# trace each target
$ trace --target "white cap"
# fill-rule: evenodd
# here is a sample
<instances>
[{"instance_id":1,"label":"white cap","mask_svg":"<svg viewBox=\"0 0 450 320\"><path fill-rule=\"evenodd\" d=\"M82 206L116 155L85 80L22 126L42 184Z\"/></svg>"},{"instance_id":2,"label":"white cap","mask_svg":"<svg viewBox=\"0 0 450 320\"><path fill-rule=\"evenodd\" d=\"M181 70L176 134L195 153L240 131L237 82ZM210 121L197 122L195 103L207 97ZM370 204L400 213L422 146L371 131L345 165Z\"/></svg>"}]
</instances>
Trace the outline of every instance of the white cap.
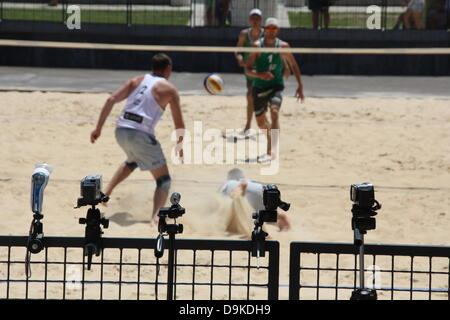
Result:
<instances>
[{"instance_id":1,"label":"white cap","mask_svg":"<svg viewBox=\"0 0 450 320\"><path fill-rule=\"evenodd\" d=\"M266 26L272 25L277 26L275 27L279 28L279 24L277 19L272 17L268 18L267 18L265 22L265 26L268 27Z\"/></svg>"},{"instance_id":2,"label":"white cap","mask_svg":"<svg viewBox=\"0 0 450 320\"><path fill-rule=\"evenodd\" d=\"M249 12L249 16L255 15L255 14L261 17L262 17L262 13L260 9L255 8L253 9Z\"/></svg>"}]
</instances>

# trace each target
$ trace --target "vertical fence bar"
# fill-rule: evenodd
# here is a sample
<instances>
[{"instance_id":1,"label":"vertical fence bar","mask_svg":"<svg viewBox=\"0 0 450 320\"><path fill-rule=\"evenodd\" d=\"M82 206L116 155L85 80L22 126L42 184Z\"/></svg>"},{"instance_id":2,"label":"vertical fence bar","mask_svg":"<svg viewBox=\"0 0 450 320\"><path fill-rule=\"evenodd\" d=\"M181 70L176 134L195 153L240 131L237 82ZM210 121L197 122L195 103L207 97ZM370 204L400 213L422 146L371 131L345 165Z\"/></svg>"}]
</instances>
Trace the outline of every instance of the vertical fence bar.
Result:
<instances>
[{"instance_id":1,"label":"vertical fence bar","mask_svg":"<svg viewBox=\"0 0 450 320\"><path fill-rule=\"evenodd\" d=\"M137 300L140 300L140 275L141 257L141 248L139 248L138 251L138 263L137 268L138 266L137 283Z\"/></svg>"},{"instance_id":2,"label":"vertical fence bar","mask_svg":"<svg viewBox=\"0 0 450 320\"><path fill-rule=\"evenodd\" d=\"M339 273L339 256L341 255L337 254L336 257L336 279L335 277L336 281L335 296L335 300L338 300L338 295L339 279L338 281L339 277L338 275Z\"/></svg>"},{"instance_id":3,"label":"vertical fence bar","mask_svg":"<svg viewBox=\"0 0 450 320\"><path fill-rule=\"evenodd\" d=\"M196 26L196 2L195 0L191 0L190 3L190 14L191 20L190 27L193 28Z\"/></svg>"},{"instance_id":4,"label":"vertical fence bar","mask_svg":"<svg viewBox=\"0 0 450 320\"><path fill-rule=\"evenodd\" d=\"M251 253L252 252L248 251L248 255L247 272L247 300L249 300L250 294L250 284L249 286L250 280L251 262ZM258 262L259 264L259 261Z\"/></svg>"},{"instance_id":5,"label":"vertical fence bar","mask_svg":"<svg viewBox=\"0 0 450 320\"><path fill-rule=\"evenodd\" d=\"M357 284L357 256L355 253L354 258L354 288L352 289L356 290Z\"/></svg>"},{"instance_id":6,"label":"vertical fence bar","mask_svg":"<svg viewBox=\"0 0 450 320\"><path fill-rule=\"evenodd\" d=\"M193 263L192 280L192 300L195 300L195 276L196 258L196 250L193 250Z\"/></svg>"},{"instance_id":7,"label":"vertical fence bar","mask_svg":"<svg viewBox=\"0 0 450 320\"><path fill-rule=\"evenodd\" d=\"M372 288L375 289L376 289L376 271L377 273L376 266L376 255L371 256L373 257L373 262L372 267L373 265L372 272Z\"/></svg>"},{"instance_id":8,"label":"vertical fence bar","mask_svg":"<svg viewBox=\"0 0 450 320\"><path fill-rule=\"evenodd\" d=\"M66 298L66 277L67 255L67 247L64 247L64 251L63 266L63 300L67 299Z\"/></svg>"},{"instance_id":9,"label":"vertical fence bar","mask_svg":"<svg viewBox=\"0 0 450 320\"><path fill-rule=\"evenodd\" d=\"M411 260L410 267L410 300L412 300L413 296L413 278L414 260L414 256L411 256L410 259Z\"/></svg>"},{"instance_id":10,"label":"vertical fence bar","mask_svg":"<svg viewBox=\"0 0 450 320\"><path fill-rule=\"evenodd\" d=\"M387 29L387 25L388 15L387 10L388 6L388 2L387 0L383 0L382 3L382 26L381 26L383 31L386 31Z\"/></svg>"},{"instance_id":11,"label":"vertical fence bar","mask_svg":"<svg viewBox=\"0 0 450 320\"><path fill-rule=\"evenodd\" d=\"M26 279L26 286L25 299L28 299L28 290L29 280L28 275L25 275ZM30 264L30 269L31 267L31 257L29 262ZM31 270L30 273L31 275ZM28 252L27 254L29 254Z\"/></svg>"},{"instance_id":12,"label":"vertical fence bar","mask_svg":"<svg viewBox=\"0 0 450 320\"><path fill-rule=\"evenodd\" d=\"M160 266L159 262L159 258L157 258L156 261L155 272L156 276L155 283L155 300L158 300L158 292L159 276Z\"/></svg>"},{"instance_id":13,"label":"vertical fence bar","mask_svg":"<svg viewBox=\"0 0 450 320\"><path fill-rule=\"evenodd\" d=\"M301 274L300 251L294 243L291 243L290 248L290 257L289 266L290 264L289 273L289 300L299 300L300 294L300 274Z\"/></svg>"},{"instance_id":14,"label":"vertical fence bar","mask_svg":"<svg viewBox=\"0 0 450 320\"><path fill-rule=\"evenodd\" d=\"M103 285L104 267L104 250L101 250L101 257L100 274L100 300L103 300Z\"/></svg>"},{"instance_id":15,"label":"vertical fence bar","mask_svg":"<svg viewBox=\"0 0 450 320\"><path fill-rule=\"evenodd\" d=\"M127 0L126 3L126 22L128 27L130 27L132 23L132 4L131 0Z\"/></svg>"},{"instance_id":16,"label":"vertical fence bar","mask_svg":"<svg viewBox=\"0 0 450 320\"><path fill-rule=\"evenodd\" d=\"M394 275L395 271L394 266L394 255L392 255L391 258L391 300L394 300Z\"/></svg>"},{"instance_id":17,"label":"vertical fence bar","mask_svg":"<svg viewBox=\"0 0 450 320\"><path fill-rule=\"evenodd\" d=\"M320 288L320 253L318 253L317 256L317 274L316 281L317 285L316 290L316 299L319 300L320 292L319 294Z\"/></svg>"},{"instance_id":18,"label":"vertical fence bar","mask_svg":"<svg viewBox=\"0 0 450 320\"><path fill-rule=\"evenodd\" d=\"M213 285L214 279L213 281L214 265L214 255L215 251L213 250L211 250L211 265L210 280L211 278L210 285L210 300L212 300L213 294Z\"/></svg>"},{"instance_id":19,"label":"vertical fence bar","mask_svg":"<svg viewBox=\"0 0 450 320\"><path fill-rule=\"evenodd\" d=\"M81 300L84 300L85 283L85 259L84 250L85 250L83 247L82 255L83 255L82 272L82 295Z\"/></svg>"},{"instance_id":20,"label":"vertical fence bar","mask_svg":"<svg viewBox=\"0 0 450 320\"><path fill-rule=\"evenodd\" d=\"M119 300L121 300L122 286L122 264L123 254L123 250L124 249L120 248L120 252L119 269Z\"/></svg>"},{"instance_id":21,"label":"vertical fence bar","mask_svg":"<svg viewBox=\"0 0 450 320\"><path fill-rule=\"evenodd\" d=\"M232 298L231 281L232 283L232 252L230 249L229 254L229 287L228 285L229 300L233 299Z\"/></svg>"},{"instance_id":22,"label":"vertical fence bar","mask_svg":"<svg viewBox=\"0 0 450 320\"><path fill-rule=\"evenodd\" d=\"M274 247L269 253L269 261L268 270L269 274L268 285L268 300L278 300L279 296L279 247L277 242L273 247Z\"/></svg>"},{"instance_id":23,"label":"vertical fence bar","mask_svg":"<svg viewBox=\"0 0 450 320\"><path fill-rule=\"evenodd\" d=\"M177 288L177 266L178 254L178 250L175 249L174 264L174 284L173 282L174 290L174 300L176 300L177 294L176 296Z\"/></svg>"},{"instance_id":24,"label":"vertical fence bar","mask_svg":"<svg viewBox=\"0 0 450 320\"><path fill-rule=\"evenodd\" d=\"M44 300L48 299L47 298L47 289L48 271L48 247L46 247L45 250L45 260L44 267L45 265L44 278Z\"/></svg>"},{"instance_id":25,"label":"vertical fence bar","mask_svg":"<svg viewBox=\"0 0 450 320\"><path fill-rule=\"evenodd\" d=\"M431 300L432 294L432 257L429 257L429 300Z\"/></svg>"},{"instance_id":26,"label":"vertical fence bar","mask_svg":"<svg viewBox=\"0 0 450 320\"><path fill-rule=\"evenodd\" d=\"M8 251L7 268L7 285L6 298L9 299L10 283L10 268L11 250L11 246L8 246Z\"/></svg>"}]
</instances>

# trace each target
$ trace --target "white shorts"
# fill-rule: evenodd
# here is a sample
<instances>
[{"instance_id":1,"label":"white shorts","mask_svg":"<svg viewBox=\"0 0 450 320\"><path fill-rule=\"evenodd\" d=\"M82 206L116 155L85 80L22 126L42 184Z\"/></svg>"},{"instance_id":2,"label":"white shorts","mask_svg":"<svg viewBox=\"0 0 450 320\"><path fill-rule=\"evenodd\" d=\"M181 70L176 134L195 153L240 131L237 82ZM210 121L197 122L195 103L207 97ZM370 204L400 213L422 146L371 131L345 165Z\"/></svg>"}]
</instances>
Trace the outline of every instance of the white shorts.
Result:
<instances>
[{"instance_id":1,"label":"white shorts","mask_svg":"<svg viewBox=\"0 0 450 320\"><path fill-rule=\"evenodd\" d=\"M155 170L167 164L160 144L153 135L139 130L127 128L122 128L118 127L115 131L116 140L127 156L126 162L131 163L136 163L141 170Z\"/></svg>"}]
</instances>

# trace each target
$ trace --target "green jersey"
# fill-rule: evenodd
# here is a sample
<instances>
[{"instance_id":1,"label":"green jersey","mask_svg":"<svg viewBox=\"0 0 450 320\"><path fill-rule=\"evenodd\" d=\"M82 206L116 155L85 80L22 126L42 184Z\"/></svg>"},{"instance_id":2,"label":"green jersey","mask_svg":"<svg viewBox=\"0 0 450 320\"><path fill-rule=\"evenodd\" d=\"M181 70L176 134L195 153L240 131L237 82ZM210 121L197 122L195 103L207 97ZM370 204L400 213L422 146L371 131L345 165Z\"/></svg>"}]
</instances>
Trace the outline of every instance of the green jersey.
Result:
<instances>
[{"instance_id":1,"label":"green jersey","mask_svg":"<svg viewBox=\"0 0 450 320\"><path fill-rule=\"evenodd\" d=\"M243 47L252 47L254 41L251 38L252 27L247 29L247 34ZM242 54L244 61L247 61L249 54L249 52L242 53ZM259 39L260 38L264 36L264 30L262 29L261 28L260 35Z\"/></svg>"},{"instance_id":2,"label":"green jersey","mask_svg":"<svg viewBox=\"0 0 450 320\"><path fill-rule=\"evenodd\" d=\"M252 47L254 42L251 38L251 34L252 28L248 28L247 33L247 35L243 46L246 47ZM242 54L244 62L245 62L248 60L249 52L243 52ZM264 36L264 31L265 30L261 29L260 36L260 38ZM251 80L254 79L254 78L247 75L246 76L247 78Z\"/></svg>"},{"instance_id":3,"label":"green jersey","mask_svg":"<svg viewBox=\"0 0 450 320\"><path fill-rule=\"evenodd\" d=\"M264 72L269 71L273 73L274 77L272 80L263 80L258 78L254 78L253 82L253 86L256 87L265 88L279 86L284 86L283 74L284 66L283 60L280 53L261 53L259 57L255 60L255 66L256 72ZM276 38L276 43L275 47L278 48L280 47L280 39ZM262 38L260 42L260 47L264 47L264 42Z\"/></svg>"}]
</instances>

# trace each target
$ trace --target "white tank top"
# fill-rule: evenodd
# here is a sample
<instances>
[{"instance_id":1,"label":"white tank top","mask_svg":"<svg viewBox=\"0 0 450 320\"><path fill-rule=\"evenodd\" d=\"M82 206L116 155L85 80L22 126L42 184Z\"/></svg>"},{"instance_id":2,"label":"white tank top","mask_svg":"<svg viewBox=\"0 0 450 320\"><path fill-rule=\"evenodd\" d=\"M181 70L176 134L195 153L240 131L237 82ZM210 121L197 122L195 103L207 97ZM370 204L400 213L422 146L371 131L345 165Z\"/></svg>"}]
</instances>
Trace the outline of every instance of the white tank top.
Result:
<instances>
[{"instance_id":1,"label":"white tank top","mask_svg":"<svg viewBox=\"0 0 450 320\"><path fill-rule=\"evenodd\" d=\"M157 103L152 94L152 88L156 83L166 79L154 75L146 74L140 84L129 96L126 104L116 124L119 128L130 128L146 132L154 135L154 130L164 111L164 109ZM137 118L142 120L141 123L125 118L125 113L132 114L132 118Z\"/></svg>"},{"instance_id":2,"label":"white tank top","mask_svg":"<svg viewBox=\"0 0 450 320\"><path fill-rule=\"evenodd\" d=\"M245 197L251 206L257 211L265 209L263 202L263 185L257 182L252 181L247 179L241 179L239 180L230 180L225 183L221 188L220 192L229 196L230 196L233 189L237 187L240 182L243 181L247 182L247 186L246 190Z\"/></svg>"}]
</instances>

